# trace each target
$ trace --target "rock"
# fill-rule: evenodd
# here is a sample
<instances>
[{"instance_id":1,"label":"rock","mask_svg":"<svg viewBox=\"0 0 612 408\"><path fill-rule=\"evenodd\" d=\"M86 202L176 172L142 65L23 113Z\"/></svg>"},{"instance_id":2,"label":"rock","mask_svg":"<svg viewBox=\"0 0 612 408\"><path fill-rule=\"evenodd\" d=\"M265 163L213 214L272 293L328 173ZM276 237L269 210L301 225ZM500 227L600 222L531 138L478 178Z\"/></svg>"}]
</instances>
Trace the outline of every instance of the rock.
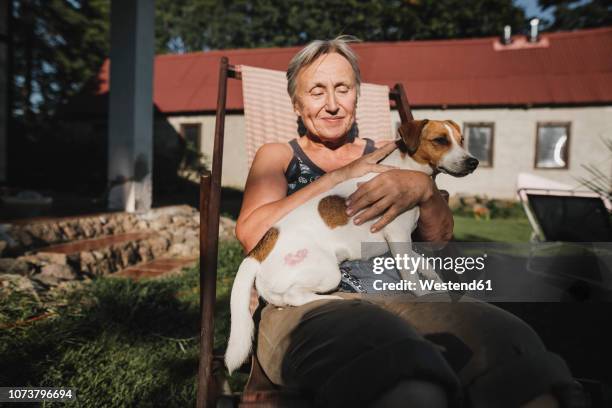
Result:
<instances>
[{"instance_id":1,"label":"rock","mask_svg":"<svg viewBox=\"0 0 612 408\"><path fill-rule=\"evenodd\" d=\"M181 227L187 224L187 219L185 216L181 215L179 216L173 216L172 219L172 224L177 227Z\"/></svg>"},{"instance_id":2,"label":"rock","mask_svg":"<svg viewBox=\"0 0 612 408\"><path fill-rule=\"evenodd\" d=\"M160 256L167 251L170 245L170 242L166 239L162 237L157 237L150 240L152 254L156 257Z\"/></svg>"},{"instance_id":3,"label":"rock","mask_svg":"<svg viewBox=\"0 0 612 408\"><path fill-rule=\"evenodd\" d=\"M84 270L87 265L91 265L95 264L95 258L91 252L83 251L85 252L81 252L79 258L81 266Z\"/></svg>"},{"instance_id":4,"label":"rock","mask_svg":"<svg viewBox=\"0 0 612 408\"><path fill-rule=\"evenodd\" d=\"M180 257L188 257L190 256L192 252L189 246L185 244L181 243L178 243L174 244L170 247L168 252L173 256Z\"/></svg>"},{"instance_id":5,"label":"rock","mask_svg":"<svg viewBox=\"0 0 612 408\"><path fill-rule=\"evenodd\" d=\"M142 245L138 247L136 255L141 262L145 262L154 259L154 255L152 250L150 246L149 246ZM131 263L135 265L136 262Z\"/></svg>"},{"instance_id":6,"label":"rock","mask_svg":"<svg viewBox=\"0 0 612 408\"><path fill-rule=\"evenodd\" d=\"M115 228L114 224L109 222L103 226L102 233L104 235L111 235L115 232Z\"/></svg>"},{"instance_id":7,"label":"rock","mask_svg":"<svg viewBox=\"0 0 612 408\"><path fill-rule=\"evenodd\" d=\"M31 268L29 263L19 259L7 258L0 258L0 273L9 274L14 274L18 275L27 276L30 272L32 268Z\"/></svg>"},{"instance_id":8,"label":"rock","mask_svg":"<svg viewBox=\"0 0 612 408\"><path fill-rule=\"evenodd\" d=\"M7 247L8 247L8 243L5 241L0 241L0 258Z\"/></svg>"},{"instance_id":9,"label":"rock","mask_svg":"<svg viewBox=\"0 0 612 408\"><path fill-rule=\"evenodd\" d=\"M40 262L58 264L64 265L68 264L68 257L66 254L49 252L39 252L35 254L24 257L20 257L25 260L33 262Z\"/></svg>"},{"instance_id":10,"label":"rock","mask_svg":"<svg viewBox=\"0 0 612 408\"><path fill-rule=\"evenodd\" d=\"M58 238L56 236L52 228L48 224L44 223L37 223L30 226L29 231L32 237L38 240L42 241L46 243L52 242L56 242Z\"/></svg>"},{"instance_id":11,"label":"rock","mask_svg":"<svg viewBox=\"0 0 612 408\"><path fill-rule=\"evenodd\" d=\"M63 222L61 222L55 225L60 230L62 237L62 239L66 241L70 241L76 239L78 235L78 233L74 226L70 224Z\"/></svg>"},{"instance_id":12,"label":"rock","mask_svg":"<svg viewBox=\"0 0 612 408\"><path fill-rule=\"evenodd\" d=\"M69 266L65 265L54 264L50 264L42 267L41 272L33 276L32 279L40 282L48 286L57 286L61 282L65 281L69 281L78 279L77 274Z\"/></svg>"},{"instance_id":13,"label":"rock","mask_svg":"<svg viewBox=\"0 0 612 408\"><path fill-rule=\"evenodd\" d=\"M82 232L83 238L90 238L94 236L95 231L91 226L88 220L84 219L79 222L79 225Z\"/></svg>"},{"instance_id":14,"label":"rock","mask_svg":"<svg viewBox=\"0 0 612 408\"><path fill-rule=\"evenodd\" d=\"M21 247L23 247L28 248L32 246L33 242L32 236L31 236L29 232L24 229L19 229L15 231L16 233L16 239L19 243Z\"/></svg>"}]
</instances>

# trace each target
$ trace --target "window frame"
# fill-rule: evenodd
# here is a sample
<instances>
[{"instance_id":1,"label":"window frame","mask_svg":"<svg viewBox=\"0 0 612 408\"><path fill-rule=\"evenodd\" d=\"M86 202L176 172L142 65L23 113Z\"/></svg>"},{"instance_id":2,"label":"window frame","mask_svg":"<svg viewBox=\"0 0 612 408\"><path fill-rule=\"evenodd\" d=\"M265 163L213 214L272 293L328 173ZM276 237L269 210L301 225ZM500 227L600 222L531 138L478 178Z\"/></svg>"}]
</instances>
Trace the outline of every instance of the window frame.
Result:
<instances>
[{"instance_id":1,"label":"window frame","mask_svg":"<svg viewBox=\"0 0 612 408\"><path fill-rule=\"evenodd\" d=\"M198 152L201 152L202 146L201 148L202 138L202 123L198 122L183 122L185 123L180 123L180 130L179 134L186 146L187 140L185 135L185 131L187 127L197 127L198 131L198 134L196 146Z\"/></svg>"},{"instance_id":2,"label":"window frame","mask_svg":"<svg viewBox=\"0 0 612 408\"><path fill-rule=\"evenodd\" d=\"M488 155L488 160L489 164L485 165L481 163L479 164L479 168L492 168L494 165L494 156L495 126L495 122L464 122L463 127L463 133L465 144L465 148L469 153L469 140L468 127L489 127L491 130L490 147Z\"/></svg>"},{"instance_id":3,"label":"window frame","mask_svg":"<svg viewBox=\"0 0 612 408\"><path fill-rule=\"evenodd\" d=\"M535 144L533 164L533 168L537 170L565 170L569 169L570 152L571 132L571 122L551 121L538 121L536 125L535 140ZM539 132L541 127L565 127L566 131L567 139L564 150L564 156L565 166L561 167L538 167Z\"/></svg>"}]
</instances>

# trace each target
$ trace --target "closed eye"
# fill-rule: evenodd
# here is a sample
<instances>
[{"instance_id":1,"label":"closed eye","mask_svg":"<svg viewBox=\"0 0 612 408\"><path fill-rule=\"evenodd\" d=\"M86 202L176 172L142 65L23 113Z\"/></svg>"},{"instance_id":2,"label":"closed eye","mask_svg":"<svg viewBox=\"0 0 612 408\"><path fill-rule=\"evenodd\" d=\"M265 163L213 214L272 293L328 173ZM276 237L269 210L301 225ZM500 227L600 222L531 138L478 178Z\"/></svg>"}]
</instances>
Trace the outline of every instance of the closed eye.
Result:
<instances>
[{"instance_id":1,"label":"closed eye","mask_svg":"<svg viewBox=\"0 0 612 408\"><path fill-rule=\"evenodd\" d=\"M432 140L433 143L440 145L448 145L449 143L448 139L445 137L437 137Z\"/></svg>"},{"instance_id":2,"label":"closed eye","mask_svg":"<svg viewBox=\"0 0 612 408\"><path fill-rule=\"evenodd\" d=\"M340 86L336 88L336 90L341 93L344 94L348 93L349 89L347 86L343 85Z\"/></svg>"}]
</instances>

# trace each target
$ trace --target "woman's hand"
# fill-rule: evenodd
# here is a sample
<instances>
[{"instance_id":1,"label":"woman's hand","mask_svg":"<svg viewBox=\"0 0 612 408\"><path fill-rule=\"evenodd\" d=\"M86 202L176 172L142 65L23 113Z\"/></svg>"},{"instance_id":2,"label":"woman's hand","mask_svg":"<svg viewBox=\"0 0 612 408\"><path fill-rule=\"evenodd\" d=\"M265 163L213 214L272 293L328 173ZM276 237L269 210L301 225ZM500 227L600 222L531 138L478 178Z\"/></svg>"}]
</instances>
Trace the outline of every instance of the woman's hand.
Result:
<instances>
[{"instance_id":1,"label":"woman's hand","mask_svg":"<svg viewBox=\"0 0 612 408\"><path fill-rule=\"evenodd\" d=\"M397 148L395 142L391 142L378 149L338 169L328 173L333 179L336 185L337 184L350 179L360 177L371 172L383 173L393 169L397 169L397 167L377 163Z\"/></svg>"},{"instance_id":2,"label":"woman's hand","mask_svg":"<svg viewBox=\"0 0 612 408\"><path fill-rule=\"evenodd\" d=\"M360 184L358 189L347 198L347 215L357 214L353 222L358 225L383 214L381 218L370 228L372 232L378 231L392 221L400 214L416 205L427 206L437 192L433 181L430 176L418 171L395 169L383 173L364 183Z\"/></svg>"}]
</instances>

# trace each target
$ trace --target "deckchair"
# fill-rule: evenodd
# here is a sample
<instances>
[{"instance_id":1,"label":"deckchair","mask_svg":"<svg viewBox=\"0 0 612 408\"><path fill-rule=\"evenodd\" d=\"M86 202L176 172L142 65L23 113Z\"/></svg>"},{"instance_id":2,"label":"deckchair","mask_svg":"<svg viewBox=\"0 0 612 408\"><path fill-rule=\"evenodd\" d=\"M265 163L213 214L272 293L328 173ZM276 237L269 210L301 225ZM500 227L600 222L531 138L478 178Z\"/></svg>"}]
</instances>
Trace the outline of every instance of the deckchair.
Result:
<instances>
[{"instance_id":1,"label":"deckchair","mask_svg":"<svg viewBox=\"0 0 612 408\"><path fill-rule=\"evenodd\" d=\"M517 195L521 202L533 230L532 241L537 242L552 242L556 241L575 242L607 242L612 241L612 226L609 215L612 210L612 203L605 197L595 192L575 189L568 185L527 173L520 173L517 179Z\"/></svg>"},{"instance_id":2,"label":"deckchair","mask_svg":"<svg viewBox=\"0 0 612 408\"><path fill-rule=\"evenodd\" d=\"M612 224L610 220L611 203L604 197L592 191L578 191L550 181L546 185L547 180L522 174L519 176L517 193L533 230L526 270L543 278L554 285L563 288L569 288L568 299L592 300L598 297L609 298L612 287L612 277L609 268L609 254L603 259L601 251L595 251L596 246L600 250L608 248L607 244L593 244L612 242Z\"/></svg>"},{"instance_id":3,"label":"deckchair","mask_svg":"<svg viewBox=\"0 0 612 408\"><path fill-rule=\"evenodd\" d=\"M243 90L245 101L245 115L247 134L247 147L249 166L257 149L265 142L288 140L297 136L297 124L284 86L284 72L234 65L230 65L227 57L221 57L220 64L217 106L211 171L201 176L200 183L200 308L201 312L200 349L197 402L197 408L212 407L226 403L231 407L235 400L221 398L223 385L221 379L224 368L222 355L215 355L213 348L213 323L216 292L218 238L220 209L222 157L224 138L224 128L228 79L243 80ZM362 84L356 118L360 137L379 138L393 138L389 98L398 110L402 124L414 119L402 84L396 84L392 90L379 85ZM251 407L308 406L307 402L296 399L288 393L283 393L268 380L260 366L254 352L248 381L239 403L241 407ZM265 104L275 100L276 109Z\"/></svg>"},{"instance_id":4,"label":"deckchair","mask_svg":"<svg viewBox=\"0 0 612 408\"><path fill-rule=\"evenodd\" d=\"M538 241L593 242L612 242L612 227L610 223L608 203L597 193L562 190L538 189L520 189L518 193L524 208L535 234L534 239Z\"/></svg>"}]
</instances>

